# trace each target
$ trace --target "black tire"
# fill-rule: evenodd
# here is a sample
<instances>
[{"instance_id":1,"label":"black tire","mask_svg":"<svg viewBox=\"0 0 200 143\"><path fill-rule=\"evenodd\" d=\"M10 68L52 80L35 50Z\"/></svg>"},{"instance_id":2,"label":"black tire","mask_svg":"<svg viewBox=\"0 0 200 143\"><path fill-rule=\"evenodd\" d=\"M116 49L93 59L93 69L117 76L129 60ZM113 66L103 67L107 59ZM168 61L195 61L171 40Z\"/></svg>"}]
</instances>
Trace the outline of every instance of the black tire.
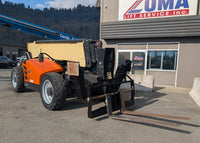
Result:
<instances>
[{"instance_id":1,"label":"black tire","mask_svg":"<svg viewBox=\"0 0 200 143\"><path fill-rule=\"evenodd\" d=\"M40 93L42 102L46 109L47 108L49 110L60 110L65 102L67 93L67 90L66 85L62 76L58 73L46 73L42 78L40 85Z\"/></svg>"},{"instance_id":2,"label":"black tire","mask_svg":"<svg viewBox=\"0 0 200 143\"><path fill-rule=\"evenodd\" d=\"M19 66L15 67L14 67L11 72L11 84L13 88L16 92L23 92L25 88L24 85L24 81L23 68L22 66L18 67Z\"/></svg>"}]
</instances>

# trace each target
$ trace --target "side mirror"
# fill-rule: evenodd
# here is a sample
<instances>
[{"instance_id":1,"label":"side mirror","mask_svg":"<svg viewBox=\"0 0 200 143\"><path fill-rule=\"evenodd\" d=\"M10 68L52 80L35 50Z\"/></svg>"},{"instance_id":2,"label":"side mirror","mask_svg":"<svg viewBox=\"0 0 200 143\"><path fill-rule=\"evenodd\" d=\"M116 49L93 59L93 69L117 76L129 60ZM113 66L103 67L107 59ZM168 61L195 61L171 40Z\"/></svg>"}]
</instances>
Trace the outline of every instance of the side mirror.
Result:
<instances>
[{"instance_id":1,"label":"side mirror","mask_svg":"<svg viewBox=\"0 0 200 143\"><path fill-rule=\"evenodd\" d=\"M39 55L39 62L43 62L44 60L44 56L41 52Z\"/></svg>"}]
</instances>

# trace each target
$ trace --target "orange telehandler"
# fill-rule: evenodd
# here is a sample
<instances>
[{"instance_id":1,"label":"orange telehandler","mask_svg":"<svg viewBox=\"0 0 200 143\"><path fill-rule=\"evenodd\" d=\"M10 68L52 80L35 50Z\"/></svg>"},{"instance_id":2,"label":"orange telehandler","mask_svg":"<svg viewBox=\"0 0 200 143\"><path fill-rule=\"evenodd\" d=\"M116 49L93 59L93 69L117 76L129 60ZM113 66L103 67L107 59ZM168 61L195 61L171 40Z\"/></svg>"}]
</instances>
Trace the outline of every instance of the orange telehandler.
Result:
<instances>
[{"instance_id":1,"label":"orange telehandler","mask_svg":"<svg viewBox=\"0 0 200 143\"><path fill-rule=\"evenodd\" d=\"M126 73L130 71L131 63L132 62L128 61L119 67L114 77L115 51L113 48L104 48L98 47L98 42L90 40L47 40L43 41L36 41L32 43L28 43L28 50L27 54L28 60L24 61L21 66L14 67L11 74L11 82L13 87L16 92L20 92L24 91L25 87L33 89L39 91L41 96L42 102L45 107L50 110L56 110L61 109L67 97L75 96L80 99L87 100L88 102L88 117L94 117L94 112L92 109L93 100L100 100L105 101L108 96L110 102L112 102L112 106L113 107L109 107L109 112L111 112L111 108L114 110L120 109L120 96L118 89L122 83L130 83L131 92L130 99L134 102L134 82ZM129 80L124 81L128 76Z\"/></svg>"},{"instance_id":2,"label":"orange telehandler","mask_svg":"<svg viewBox=\"0 0 200 143\"><path fill-rule=\"evenodd\" d=\"M169 125L176 126L179 124L173 123L169 123L165 121L154 121L145 119L131 118L126 118L112 114L113 111L121 109L121 113L130 115L155 118L160 118L183 119L189 120L190 118L156 114L148 114L133 112L126 110L126 104L124 98L124 93L129 92L130 103L134 104L135 91L134 82L127 74L131 68L131 61L129 60L125 61L125 63L119 66L114 75L115 55L115 48L101 48L99 42L90 40L44 40L42 41L36 41L32 43L28 43L28 50L27 54L28 60L24 61L21 66L13 67L11 74L11 82L13 87L16 92L24 92L25 87L33 89L40 92L42 102L45 108L52 110L57 110L61 109L67 98L75 96L79 99L86 100L88 103L88 117L91 118L107 113L110 118L121 120L139 122L150 124L163 125ZM92 108L96 101L105 103L104 106L94 110ZM119 89L121 84L129 84L129 88L124 90Z\"/></svg>"}]
</instances>

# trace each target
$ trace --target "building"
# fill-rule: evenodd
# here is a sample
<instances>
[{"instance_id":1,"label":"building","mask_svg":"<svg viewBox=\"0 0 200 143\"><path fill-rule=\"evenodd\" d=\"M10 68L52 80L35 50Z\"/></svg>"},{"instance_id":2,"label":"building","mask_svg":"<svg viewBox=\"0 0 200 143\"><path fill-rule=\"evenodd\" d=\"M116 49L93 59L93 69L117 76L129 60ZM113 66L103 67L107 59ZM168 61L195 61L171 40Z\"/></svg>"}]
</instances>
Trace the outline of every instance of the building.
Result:
<instances>
[{"instance_id":1,"label":"building","mask_svg":"<svg viewBox=\"0 0 200 143\"><path fill-rule=\"evenodd\" d=\"M146 85L144 78L152 74L154 85L174 86L177 87L191 88L195 77L200 77L200 27L199 4L199 0L97 0L96 7L100 9L101 16L100 23L100 37L103 42L103 47L112 47L116 49L116 65L121 64L124 60L129 59L133 61L132 70L130 74L140 80L137 83Z\"/></svg>"},{"instance_id":2,"label":"building","mask_svg":"<svg viewBox=\"0 0 200 143\"><path fill-rule=\"evenodd\" d=\"M22 45L16 45L16 44L14 45L7 43L6 44L0 43L0 56L6 56L11 59L14 60L16 60L17 57L20 57L26 55L25 53L26 51L26 47Z\"/></svg>"}]
</instances>

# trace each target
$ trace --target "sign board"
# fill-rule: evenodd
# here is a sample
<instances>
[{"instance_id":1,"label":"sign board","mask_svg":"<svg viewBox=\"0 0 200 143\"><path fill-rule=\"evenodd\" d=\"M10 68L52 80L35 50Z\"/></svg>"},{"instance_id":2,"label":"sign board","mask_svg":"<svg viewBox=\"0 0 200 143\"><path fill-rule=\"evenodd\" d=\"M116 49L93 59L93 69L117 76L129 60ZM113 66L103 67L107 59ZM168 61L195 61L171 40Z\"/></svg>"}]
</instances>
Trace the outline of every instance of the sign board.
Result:
<instances>
[{"instance_id":1,"label":"sign board","mask_svg":"<svg viewBox=\"0 0 200 143\"><path fill-rule=\"evenodd\" d=\"M197 10L198 0L119 0L119 20L135 20L142 19L159 18L181 16L197 15Z\"/></svg>"}]
</instances>

